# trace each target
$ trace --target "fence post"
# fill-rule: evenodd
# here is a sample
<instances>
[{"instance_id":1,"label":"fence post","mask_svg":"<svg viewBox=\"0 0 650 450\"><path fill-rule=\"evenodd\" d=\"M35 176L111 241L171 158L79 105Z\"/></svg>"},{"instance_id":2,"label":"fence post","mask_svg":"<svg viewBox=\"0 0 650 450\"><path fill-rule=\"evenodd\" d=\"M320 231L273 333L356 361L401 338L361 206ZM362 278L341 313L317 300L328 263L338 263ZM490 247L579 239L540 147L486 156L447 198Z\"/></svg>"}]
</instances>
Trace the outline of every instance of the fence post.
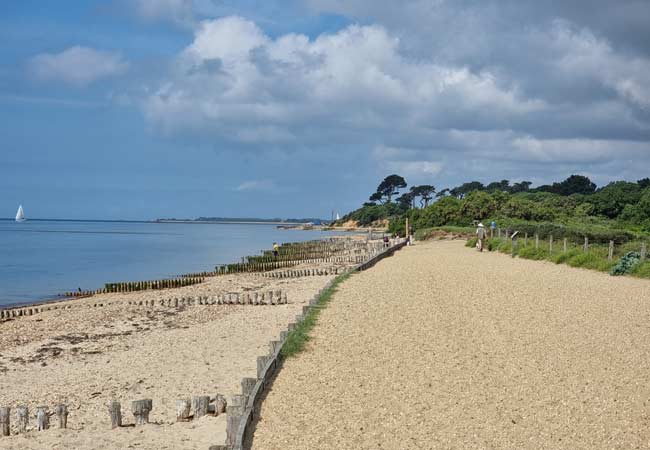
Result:
<instances>
[{"instance_id":1,"label":"fence post","mask_svg":"<svg viewBox=\"0 0 650 450\"><path fill-rule=\"evenodd\" d=\"M490 239L493 239L494 231L494 230L491 226L490 231Z\"/></svg>"},{"instance_id":2,"label":"fence post","mask_svg":"<svg viewBox=\"0 0 650 450\"><path fill-rule=\"evenodd\" d=\"M539 246L539 236L536 232L535 237L535 249L538 250Z\"/></svg>"},{"instance_id":3,"label":"fence post","mask_svg":"<svg viewBox=\"0 0 650 450\"><path fill-rule=\"evenodd\" d=\"M511 252L511 256L514 258L517 252L518 240L516 236L512 238Z\"/></svg>"},{"instance_id":4,"label":"fence post","mask_svg":"<svg viewBox=\"0 0 650 450\"><path fill-rule=\"evenodd\" d=\"M611 240L609 242L608 256L608 260L611 261L612 261L613 257L614 247L614 242L615 241Z\"/></svg>"},{"instance_id":5,"label":"fence post","mask_svg":"<svg viewBox=\"0 0 650 450\"><path fill-rule=\"evenodd\" d=\"M10 436L10 413L11 407L0 407L0 425L2 429L2 436Z\"/></svg>"},{"instance_id":6,"label":"fence post","mask_svg":"<svg viewBox=\"0 0 650 450\"><path fill-rule=\"evenodd\" d=\"M584 245L583 250L584 252L588 252L589 246L589 241L587 236L585 236L584 239Z\"/></svg>"},{"instance_id":7,"label":"fence post","mask_svg":"<svg viewBox=\"0 0 650 450\"><path fill-rule=\"evenodd\" d=\"M549 240L549 255L552 255L553 253L553 237L554 236L550 235Z\"/></svg>"},{"instance_id":8,"label":"fence post","mask_svg":"<svg viewBox=\"0 0 650 450\"><path fill-rule=\"evenodd\" d=\"M524 238L524 246L527 246L528 237L528 233L526 231Z\"/></svg>"},{"instance_id":9,"label":"fence post","mask_svg":"<svg viewBox=\"0 0 650 450\"><path fill-rule=\"evenodd\" d=\"M641 259L642 261L646 259L646 244L644 241L641 246L641 251L640 256L641 254Z\"/></svg>"},{"instance_id":10,"label":"fence post","mask_svg":"<svg viewBox=\"0 0 650 450\"><path fill-rule=\"evenodd\" d=\"M509 239L509 230L510 229L506 228L505 235L505 239Z\"/></svg>"},{"instance_id":11,"label":"fence post","mask_svg":"<svg viewBox=\"0 0 650 450\"><path fill-rule=\"evenodd\" d=\"M563 241L563 253L566 253L567 251L567 238L564 238Z\"/></svg>"},{"instance_id":12,"label":"fence post","mask_svg":"<svg viewBox=\"0 0 650 450\"><path fill-rule=\"evenodd\" d=\"M497 232L499 240L501 237L501 231L500 226L498 229L497 227Z\"/></svg>"}]
</instances>

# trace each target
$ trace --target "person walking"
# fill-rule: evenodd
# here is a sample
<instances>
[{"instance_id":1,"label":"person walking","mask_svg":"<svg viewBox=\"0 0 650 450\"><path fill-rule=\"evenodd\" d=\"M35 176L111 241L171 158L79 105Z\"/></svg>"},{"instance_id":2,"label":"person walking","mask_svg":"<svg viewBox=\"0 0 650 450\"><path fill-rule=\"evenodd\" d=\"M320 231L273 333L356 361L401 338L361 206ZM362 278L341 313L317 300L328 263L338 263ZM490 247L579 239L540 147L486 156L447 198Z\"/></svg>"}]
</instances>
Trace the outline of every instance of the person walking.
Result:
<instances>
[{"instance_id":1,"label":"person walking","mask_svg":"<svg viewBox=\"0 0 650 450\"><path fill-rule=\"evenodd\" d=\"M484 243L487 235L484 225L480 222L476 231L477 239L477 247L480 252L484 251L483 250Z\"/></svg>"},{"instance_id":2,"label":"person walking","mask_svg":"<svg viewBox=\"0 0 650 450\"><path fill-rule=\"evenodd\" d=\"M276 259L279 255L279 246L276 241L275 243L274 241L273 246L273 254Z\"/></svg>"}]
</instances>

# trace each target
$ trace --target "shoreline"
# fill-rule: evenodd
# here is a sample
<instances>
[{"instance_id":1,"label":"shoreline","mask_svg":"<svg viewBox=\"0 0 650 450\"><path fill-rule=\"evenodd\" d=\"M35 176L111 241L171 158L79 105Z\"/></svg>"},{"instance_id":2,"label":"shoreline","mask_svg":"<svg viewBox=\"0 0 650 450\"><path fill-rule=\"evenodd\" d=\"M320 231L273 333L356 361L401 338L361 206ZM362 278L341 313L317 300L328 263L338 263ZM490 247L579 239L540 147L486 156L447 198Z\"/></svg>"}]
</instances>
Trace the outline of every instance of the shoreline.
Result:
<instances>
[{"instance_id":1,"label":"shoreline","mask_svg":"<svg viewBox=\"0 0 650 450\"><path fill-rule=\"evenodd\" d=\"M60 447L81 450L137 447L142 449L179 448L197 450L225 442L226 416L212 414L187 422L177 422L175 404L178 399L202 395L222 395L230 402L241 391L241 379L257 375L257 357L268 352L269 342L277 339L320 289L340 273L373 253L380 245L349 237L343 242L330 244L343 250L339 253L323 249L321 258L299 248L296 262L270 271L224 274L206 278L204 282L179 288L100 294L90 297L55 302L58 307L0 321L0 407L11 407L11 436L0 438L4 449L41 450ZM37 407L45 404L51 411L60 402L69 406L68 430L56 428L40 432L34 429L34 414ZM150 425L134 427L130 409L131 401L153 399ZM114 400L121 401L124 426L112 431L106 405ZM30 415L27 434L18 434L15 422L15 407L27 405ZM319 247L318 241L310 241L297 247ZM247 304L253 297L264 304Z\"/></svg>"}]
</instances>

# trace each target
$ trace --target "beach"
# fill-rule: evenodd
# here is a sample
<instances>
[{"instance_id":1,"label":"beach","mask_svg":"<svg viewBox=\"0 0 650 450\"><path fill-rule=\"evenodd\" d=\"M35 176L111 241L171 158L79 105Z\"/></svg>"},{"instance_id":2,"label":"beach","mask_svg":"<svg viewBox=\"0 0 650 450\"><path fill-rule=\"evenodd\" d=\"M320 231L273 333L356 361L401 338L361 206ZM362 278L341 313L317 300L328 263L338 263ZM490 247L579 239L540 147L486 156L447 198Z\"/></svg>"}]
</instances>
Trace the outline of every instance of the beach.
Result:
<instances>
[{"instance_id":1,"label":"beach","mask_svg":"<svg viewBox=\"0 0 650 450\"><path fill-rule=\"evenodd\" d=\"M129 448L148 449L204 449L225 442L226 414L206 416L189 422L176 423L176 399L200 395L223 395L227 400L241 392L241 378L256 376L256 357L268 353L269 341L276 339L307 303L334 275L327 275L280 279L266 277L260 274L234 274L207 278L204 283L182 288L96 295L88 298L57 302L57 309L4 321L0 325L0 406L11 406L12 437L0 437L0 449L77 449L81 450ZM240 305L196 304L175 308L160 304L160 300L175 298L197 298L235 293L279 291L287 297L287 304L263 305ZM35 407L47 405L51 414L58 403L67 403L69 408L68 429L57 429L56 416L51 417L52 427L42 432L35 431ZM148 425L133 427L134 418L131 412L131 400L153 399L153 408ZM15 408L19 405L28 405L30 413L28 433L16 435ZM113 399L121 402L125 427L112 430L107 406ZM300 264L293 269L324 267L344 269L345 264Z\"/></svg>"},{"instance_id":2,"label":"beach","mask_svg":"<svg viewBox=\"0 0 650 450\"><path fill-rule=\"evenodd\" d=\"M493 253L480 253L464 246L464 241L418 242L345 281L320 315L304 352L285 360L263 403L252 442L254 450L361 449L557 449L576 450L649 448L650 432L648 424L650 389L650 282L628 277L613 277L602 273Z\"/></svg>"}]
</instances>

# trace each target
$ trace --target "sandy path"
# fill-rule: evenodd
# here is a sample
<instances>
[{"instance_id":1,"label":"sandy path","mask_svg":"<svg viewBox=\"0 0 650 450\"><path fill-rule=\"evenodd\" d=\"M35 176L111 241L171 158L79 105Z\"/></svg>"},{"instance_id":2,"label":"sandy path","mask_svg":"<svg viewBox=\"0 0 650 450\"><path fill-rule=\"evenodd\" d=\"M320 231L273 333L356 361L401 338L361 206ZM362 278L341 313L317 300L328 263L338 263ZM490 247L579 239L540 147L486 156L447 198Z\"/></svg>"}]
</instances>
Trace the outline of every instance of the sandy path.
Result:
<instances>
[{"instance_id":1,"label":"sandy path","mask_svg":"<svg viewBox=\"0 0 650 450\"><path fill-rule=\"evenodd\" d=\"M321 317L306 352L286 362L264 404L254 440L254 450L359 449L650 449L650 282L638 279L620 278L550 263L515 259L499 254L479 253L456 241L425 243L402 250L373 268L346 281Z\"/></svg>"}]
</instances>

